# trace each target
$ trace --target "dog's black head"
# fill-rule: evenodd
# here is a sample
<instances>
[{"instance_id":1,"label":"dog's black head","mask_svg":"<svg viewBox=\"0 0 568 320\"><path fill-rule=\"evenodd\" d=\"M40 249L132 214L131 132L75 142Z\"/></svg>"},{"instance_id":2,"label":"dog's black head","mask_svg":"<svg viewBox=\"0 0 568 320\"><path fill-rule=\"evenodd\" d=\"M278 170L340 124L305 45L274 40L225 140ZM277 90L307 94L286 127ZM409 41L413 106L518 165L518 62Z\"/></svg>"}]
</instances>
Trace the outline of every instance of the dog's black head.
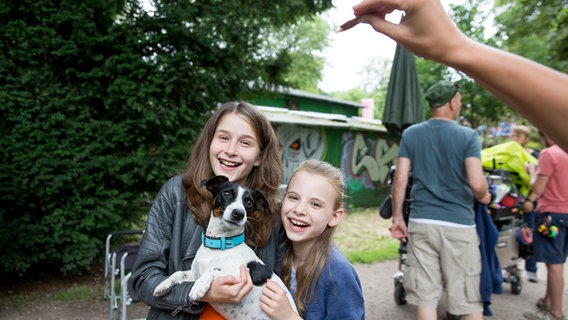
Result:
<instances>
[{"instance_id":1,"label":"dog's black head","mask_svg":"<svg viewBox=\"0 0 568 320\"><path fill-rule=\"evenodd\" d=\"M271 210L268 202L266 198L261 192L253 190L241 185L229 181L227 177L223 176L215 176L201 182L201 186L206 186L207 190L211 192L214 198L212 214L212 218L216 217L221 219L225 222L239 226L243 226L247 222L247 217L256 211L264 211L271 215Z\"/></svg>"}]
</instances>

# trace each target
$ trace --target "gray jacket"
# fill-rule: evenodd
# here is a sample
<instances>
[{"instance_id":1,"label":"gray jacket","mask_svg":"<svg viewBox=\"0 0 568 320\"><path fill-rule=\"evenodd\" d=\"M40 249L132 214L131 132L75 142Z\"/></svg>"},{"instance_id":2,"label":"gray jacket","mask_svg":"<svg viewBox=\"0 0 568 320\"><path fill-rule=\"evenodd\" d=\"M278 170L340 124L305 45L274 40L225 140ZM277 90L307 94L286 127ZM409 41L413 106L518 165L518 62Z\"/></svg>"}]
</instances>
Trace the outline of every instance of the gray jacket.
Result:
<instances>
[{"instance_id":1,"label":"gray jacket","mask_svg":"<svg viewBox=\"0 0 568 320\"><path fill-rule=\"evenodd\" d=\"M148 215L146 228L132 275L133 285L139 297L143 302L151 307L146 319L198 319L203 307L201 303L189 303L188 294L194 282L188 282L176 285L172 288L171 292L162 297L156 298L153 295L154 288L170 275L179 270L189 270L196 253L201 244L201 235L203 228L196 223L185 201L185 191L182 185L182 176L175 176L164 184L155 199ZM280 272L282 259L286 246L286 236L283 229L279 225L264 248L254 248L255 252L267 266L271 267L276 273Z\"/></svg>"}]
</instances>

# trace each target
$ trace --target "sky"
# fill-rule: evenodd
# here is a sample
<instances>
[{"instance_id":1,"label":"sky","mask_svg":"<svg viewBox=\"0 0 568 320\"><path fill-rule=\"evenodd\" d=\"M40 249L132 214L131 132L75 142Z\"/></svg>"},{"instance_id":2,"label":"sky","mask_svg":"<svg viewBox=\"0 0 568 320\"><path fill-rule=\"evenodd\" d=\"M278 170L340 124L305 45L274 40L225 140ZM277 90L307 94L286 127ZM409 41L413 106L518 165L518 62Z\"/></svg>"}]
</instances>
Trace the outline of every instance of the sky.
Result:
<instances>
[{"instance_id":1,"label":"sky","mask_svg":"<svg viewBox=\"0 0 568 320\"><path fill-rule=\"evenodd\" d=\"M359 74L372 57L381 57L393 59L396 47L396 42L388 37L373 30L371 26L365 24L361 24L347 31L340 33L333 32L330 36L330 46L323 52L326 60L322 76L322 80L318 85L320 89L326 92L341 91L346 91L359 86L361 82ZM333 0L333 4L335 8L328 10L323 16L335 29L344 22L354 17L352 7L362 1L360 0ZM393 22L399 22L401 13L396 11L387 16L387 20ZM441 0L447 11L448 4L453 3L458 3L460 0Z\"/></svg>"}]
</instances>

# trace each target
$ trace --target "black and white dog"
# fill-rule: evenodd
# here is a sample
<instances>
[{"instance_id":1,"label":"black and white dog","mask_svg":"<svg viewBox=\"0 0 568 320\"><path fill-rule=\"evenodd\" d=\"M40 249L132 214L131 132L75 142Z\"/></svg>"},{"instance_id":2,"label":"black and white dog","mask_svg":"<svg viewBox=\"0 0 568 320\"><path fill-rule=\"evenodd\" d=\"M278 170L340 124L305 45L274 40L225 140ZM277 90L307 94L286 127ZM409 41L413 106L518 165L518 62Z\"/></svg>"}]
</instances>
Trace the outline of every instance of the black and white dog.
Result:
<instances>
[{"instance_id":1,"label":"black and white dog","mask_svg":"<svg viewBox=\"0 0 568 320\"><path fill-rule=\"evenodd\" d=\"M244 230L248 215L257 210L263 210L271 215L271 211L268 201L262 193L231 182L224 176L215 176L201 182L214 197L214 202L210 220L205 235L202 235L203 243L197 252L190 270L176 272L156 287L154 291L154 296L162 296L169 292L173 285L187 281L195 281L189 295L190 301L199 301L206 293L215 277L226 275L240 276L240 267L243 263L249 268L254 286L253 290L237 304L225 303L211 303L212 307L226 319L271 319L260 309L260 298L262 294L262 289L268 278L277 281L288 296L291 306L296 310L294 301L288 290L279 277L275 274L258 258L254 252L244 241Z\"/></svg>"}]
</instances>

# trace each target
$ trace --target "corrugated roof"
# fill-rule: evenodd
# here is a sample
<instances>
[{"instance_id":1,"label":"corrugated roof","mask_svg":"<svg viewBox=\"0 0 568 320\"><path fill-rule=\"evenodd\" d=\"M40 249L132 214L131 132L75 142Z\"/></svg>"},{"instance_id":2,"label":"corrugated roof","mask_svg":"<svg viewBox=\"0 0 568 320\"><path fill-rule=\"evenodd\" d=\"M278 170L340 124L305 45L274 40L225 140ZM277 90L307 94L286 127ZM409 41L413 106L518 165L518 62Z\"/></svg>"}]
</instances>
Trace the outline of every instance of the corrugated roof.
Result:
<instances>
[{"instance_id":1,"label":"corrugated roof","mask_svg":"<svg viewBox=\"0 0 568 320\"><path fill-rule=\"evenodd\" d=\"M262 106L258 106L261 111L266 115L270 122L275 123L290 124L342 128L356 130L360 130L382 132L387 132L386 128L382 125L382 121L378 120L366 119L359 117L349 117L339 114L332 114L316 112L291 110L282 108Z\"/></svg>"},{"instance_id":2,"label":"corrugated roof","mask_svg":"<svg viewBox=\"0 0 568 320\"><path fill-rule=\"evenodd\" d=\"M301 90L289 88L278 88L277 91L283 94L287 94L300 97L304 97L317 100L327 101L338 104L347 105L357 108L365 108L362 104L344 100L339 99L323 95L313 93Z\"/></svg>"}]
</instances>

